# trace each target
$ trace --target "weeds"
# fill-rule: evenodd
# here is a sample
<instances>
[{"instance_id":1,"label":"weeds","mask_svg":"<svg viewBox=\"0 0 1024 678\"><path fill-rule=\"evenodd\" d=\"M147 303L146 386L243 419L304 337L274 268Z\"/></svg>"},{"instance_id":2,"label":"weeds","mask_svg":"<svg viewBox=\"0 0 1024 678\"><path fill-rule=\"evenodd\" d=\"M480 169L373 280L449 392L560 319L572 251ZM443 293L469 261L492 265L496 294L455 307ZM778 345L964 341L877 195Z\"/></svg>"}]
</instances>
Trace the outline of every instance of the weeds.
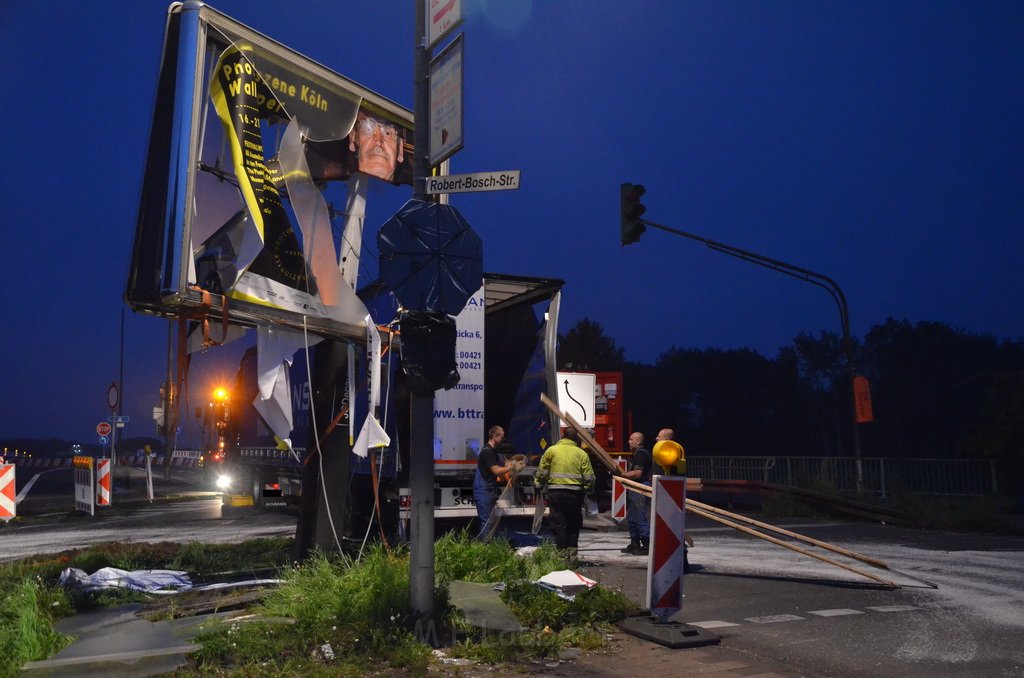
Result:
<instances>
[{"instance_id":1,"label":"weeds","mask_svg":"<svg viewBox=\"0 0 1024 678\"><path fill-rule=\"evenodd\" d=\"M439 584L446 585L452 581L461 580L484 583L493 582L510 582L522 580L535 580L552 571L566 568L566 563L550 543L542 544L526 557L516 557L510 545L500 540L483 543L470 536L466 530L447 532L435 544L435 574Z\"/></svg>"},{"instance_id":2,"label":"weeds","mask_svg":"<svg viewBox=\"0 0 1024 678\"><path fill-rule=\"evenodd\" d=\"M290 540L258 540L239 545L107 544L55 557L0 566L0 678L16 675L25 661L47 657L69 641L52 630L52 620L80 609L121 602L144 594L116 591L97 594L68 594L56 585L61 571L68 566L92 572L102 567L181 569L200 574L278 567L283 583L269 591L251 611L257 615L251 622L213 622L197 638L203 647L177 675L337 676L380 672L382 666L413 675L427 674L432 652L425 639L449 639L452 625L461 627L463 636L451 653L493 663L553 656L566 647L599 648L610 625L633 607L621 594L598 586L568 602L529 583L547 573L568 566L548 544L520 557L507 542L483 544L461 531L444 535L435 545L437 587L434 606L442 628L419 628L410 607L408 552L401 549L390 551L377 544L368 549L358 561L339 555L316 554L300 566L289 566ZM467 628L448 603L448 584L458 578L478 582L507 582L503 597L527 631L517 634L494 635Z\"/></svg>"},{"instance_id":3,"label":"weeds","mask_svg":"<svg viewBox=\"0 0 1024 678\"><path fill-rule=\"evenodd\" d=\"M291 539L264 539L239 545L163 544L132 544L108 543L46 557L38 557L0 565L0 678L18 675L24 662L47 658L72 640L53 630L53 621L76 612L128 602L150 599L143 593L125 590L109 590L93 593L65 591L58 583L61 572L71 566L91 573L103 567L115 567L127 570L161 568L187 569L193 572L202 571L206 565L216 565L219 570L249 569L255 567L280 567L288 564L291 545Z\"/></svg>"},{"instance_id":4,"label":"weeds","mask_svg":"<svg viewBox=\"0 0 1024 678\"><path fill-rule=\"evenodd\" d=\"M6 585L0 593L0 677L17 676L22 665L27 661L43 659L69 643L70 639L53 630L52 625L54 607L64 607L58 591L37 580L25 579L15 583Z\"/></svg>"}]
</instances>

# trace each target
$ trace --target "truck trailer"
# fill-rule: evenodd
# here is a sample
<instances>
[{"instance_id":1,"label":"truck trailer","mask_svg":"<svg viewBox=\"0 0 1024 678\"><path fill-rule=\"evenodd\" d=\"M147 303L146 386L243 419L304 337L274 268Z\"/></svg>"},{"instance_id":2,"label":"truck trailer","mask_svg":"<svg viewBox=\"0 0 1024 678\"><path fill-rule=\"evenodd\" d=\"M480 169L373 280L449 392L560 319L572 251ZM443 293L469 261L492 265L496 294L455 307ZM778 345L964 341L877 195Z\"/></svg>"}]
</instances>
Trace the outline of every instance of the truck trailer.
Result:
<instances>
[{"instance_id":1,"label":"truck trailer","mask_svg":"<svg viewBox=\"0 0 1024 678\"><path fill-rule=\"evenodd\" d=\"M523 454L535 460L557 436L558 424L540 402L540 393L556 394L555 347L562 280L485 273L483 286L456 318L456 360L460 380L452 389L436 391L434 398L433 439L435 517L465 519L476 516L472 492L477 457L491 425L500 425L507 430L508 454ZM351 439L372 414L368 405L367 360L355 361L354 391L343 406L313 417L309 376L318 370L314 351L298 350L289 370L293 422L290 451L252 405L257 395L257 347L247 349L238 368L224 427L224 460L215 471L221 478L225 505L232 508L298 505L301 496L303 467L313 458L311 440L334 434L348 439L342 446L351 456L349 486L354 531L364 529L378 509L386 530L401 529L400 521L407 517L409 490L409 395L402 363L401 328L393 323L399 313L392 294L377 283L360 291L380 332L383 351L380 421L391 442L364 459L351 452ZM518 480L512 504L502 507L506 515L534 514L532 473L529 469Z\"/></svg>"}]
</instances>

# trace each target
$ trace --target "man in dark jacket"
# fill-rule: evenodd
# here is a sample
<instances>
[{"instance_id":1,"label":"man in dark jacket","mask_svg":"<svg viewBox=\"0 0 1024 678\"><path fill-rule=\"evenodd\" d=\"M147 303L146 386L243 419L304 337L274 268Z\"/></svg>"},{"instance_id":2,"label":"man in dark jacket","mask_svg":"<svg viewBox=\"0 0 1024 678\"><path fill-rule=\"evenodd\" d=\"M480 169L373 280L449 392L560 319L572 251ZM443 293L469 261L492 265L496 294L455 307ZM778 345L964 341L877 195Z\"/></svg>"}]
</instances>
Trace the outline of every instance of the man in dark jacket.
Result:
<instances>
[{"instance_id":1,"label":"man in dark jacket","mask_svg":"<svg viewBox=\"0 0 1024 678\"><path fill-rule=\"evenodd\" d=\"M631 543L620 552L634 555L648 555L650 527L649 522L651 499L639 492L627 491L627 521ZM634 432L629 436L628 443L632 456L628 470L623 473L623 477L650 486L653 469L653 459L651 453L644 446L644 435L639 432Z\"/></svg>"},{"instance_id":2,"label":"man in dark jacket","mask_svg":"<svg viewBox=\"0 0 1024 678\"><path fill-rule=\"evenodd\" d=\"M473 494L479 521L479 538L486 540L485 529L500 493L497 482L497 477L510 472L514 466L506 464L500 459L497 449L505 438L505 430L500 426L492 426L488 431L488 439L486 444L480 451L477 462L477 468L474 479Z\"/></svg>"}]
</instances>

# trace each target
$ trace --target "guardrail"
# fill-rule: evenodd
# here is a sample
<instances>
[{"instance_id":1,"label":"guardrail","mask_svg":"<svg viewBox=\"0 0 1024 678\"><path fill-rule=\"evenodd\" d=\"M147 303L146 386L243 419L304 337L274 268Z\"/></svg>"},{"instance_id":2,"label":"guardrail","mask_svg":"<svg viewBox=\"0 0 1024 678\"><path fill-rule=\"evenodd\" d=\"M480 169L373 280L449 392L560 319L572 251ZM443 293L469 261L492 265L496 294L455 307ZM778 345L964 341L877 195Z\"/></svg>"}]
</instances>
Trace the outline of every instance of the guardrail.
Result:
<instances>
[{"instance_id":1,"label":"guardrail","mask_svg":"<svg viewBox=\"0 0 1024 678\"><path fill-rule=\"evenodd\" d=\"M998 493L996 461L980 459L933 459L863 458L862 463L865 492L884 499L895 491L906 490L924 494L959 496L978 496ZM687 458L687 474L707 480L755 480L793 486L810 487L822 485L844 492L856 492L856 471L854 459L846 457L748 456L696 456Z\"/></svg>"}]
</instances>

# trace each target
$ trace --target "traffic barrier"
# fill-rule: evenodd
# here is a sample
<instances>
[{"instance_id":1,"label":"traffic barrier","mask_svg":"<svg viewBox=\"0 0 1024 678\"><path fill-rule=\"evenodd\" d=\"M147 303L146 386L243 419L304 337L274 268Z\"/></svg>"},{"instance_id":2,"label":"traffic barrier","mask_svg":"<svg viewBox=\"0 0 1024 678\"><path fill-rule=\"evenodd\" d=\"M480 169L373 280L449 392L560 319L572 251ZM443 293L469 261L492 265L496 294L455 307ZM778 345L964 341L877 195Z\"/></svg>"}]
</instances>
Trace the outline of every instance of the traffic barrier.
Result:
<instances>
[{"instance_id":1,"label":"traffic barrier","mask_svg":"<svg viewBox=\"0 0 1024 678\"><path fill-rule=\"evenodd\" d=\"M16 504L15 493L16 485L15 481L16 477L16 466L13 464L0 464L0 518L6 522L16 517Z\"/></svg>"},{"instance_id":2,"label":"traffic barrier","mask_svg":"<svg viewBox=\"0 0 1024 678\"><path fill-rule=\"evenodd\" d=\"M626 506L628 493L624 485L620 482L618 477L612 476L612 494L611 517L618 522L626 518L627 514ZM627 461L623 459L615 460L622 471L626 471L627 467Z\"/></svg>"},{"instance_id":3,"label":"traffic barrier","mask_svg":"<svg viewBox=\"0 0 1024 678\"><path fill-rule=\"evenodd\" d=\"M75 509L95 515L94 469L92 457L82 455L78 455L73 458L75 489Z\"/></svg>"},{"instance_id":4,"label":"traffic barrier","mask_svg":"<svg viewBox=\"0 0 1024 678\"><path fill-rule=\"evenodd\" d=\"M96 504L100 506L107 506L111 505L111 459L101 459L96 461L97 477L97 483Z\"/></svg>"},{"instance_id":5,"label":"traffic barrier","mask_svg":"<svg viewBox=\"0 0 1024 678\"><path fill-rule=\"evenodd\" d=\"M652 614L664 620L682 610L684 557L685 501L686 477L677 476L665 476L655 475L652 480L652 518L650 528L650 548L651 556L648 564L646 601Z\"/></svg>"}]
</instances>

